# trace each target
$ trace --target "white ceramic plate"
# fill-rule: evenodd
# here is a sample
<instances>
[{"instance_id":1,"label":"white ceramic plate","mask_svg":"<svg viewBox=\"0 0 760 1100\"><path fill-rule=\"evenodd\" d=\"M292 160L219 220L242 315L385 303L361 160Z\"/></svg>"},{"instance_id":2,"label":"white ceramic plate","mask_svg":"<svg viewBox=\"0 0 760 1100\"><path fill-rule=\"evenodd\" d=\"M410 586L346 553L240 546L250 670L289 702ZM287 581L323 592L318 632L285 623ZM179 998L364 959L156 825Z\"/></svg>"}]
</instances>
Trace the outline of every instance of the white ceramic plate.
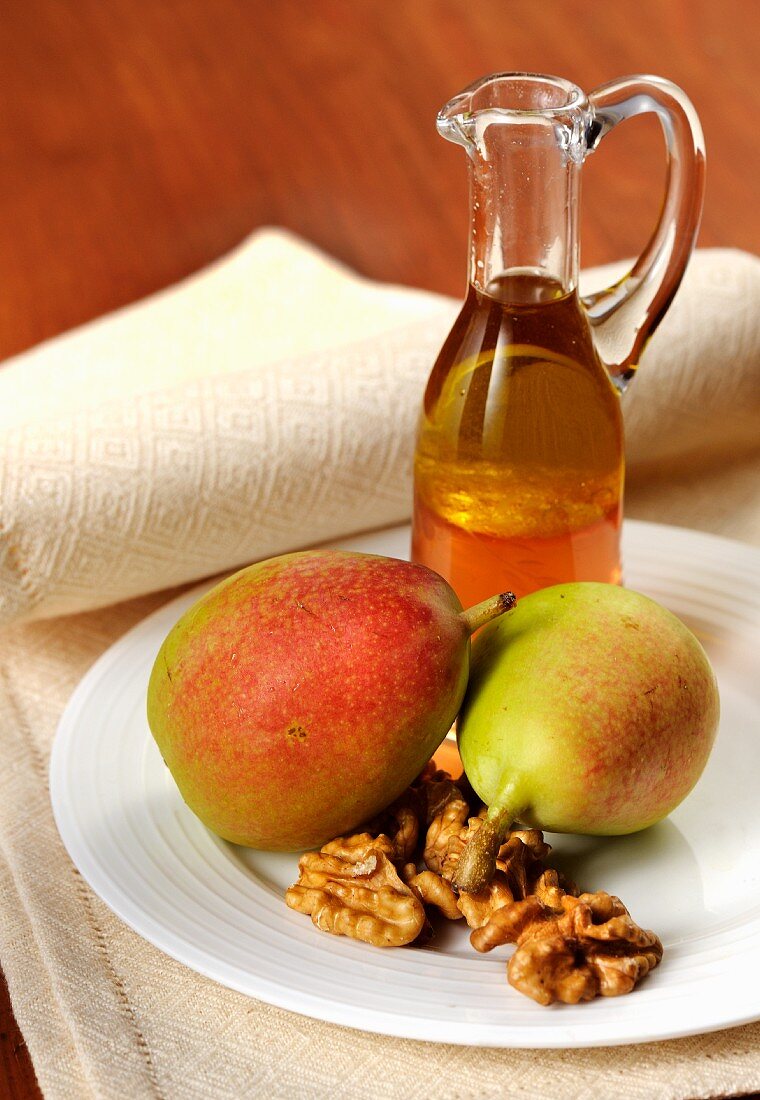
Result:
<instances>
[{"instance_id":1,"label":"white ceramic plate","mask_svg":"<svg viewBox=\"0 0 760 1100\"><path fill-rule=\"evenodd\" d=\"M167 631L198 592L173 601L133 629L102 656L82 680L61 720L51 760L51 795L57 826L73 861L94 890L133 929L182 963L236 990L296 1012L364 1030L433 1041L506 1047L576 1047L658 1040L731 1026L760 1017L760 814L757 791L760 774L760 553L747 546L686 530L628 522L624 539L627 584L660 600L691 625L707 648L719 679L723 714L715 751L697 788L670 819L642 834L609 840L552 836L557 862L587 889L602 888L621 896L638 922L659 932L666 947L664 962L631 996L576 1006L540 1007L506 985L504 948L484 957L472 951L462 922L446 926L432 948L384 950L317 932L308 918L285 908L283 891L296 877L296 857L260 853L231 846L209 833L184 804L151 739L144 713L145 690L153 659ZM343 547L406 556L407 527L342 542Z\"/></svg>"}]
</instances>

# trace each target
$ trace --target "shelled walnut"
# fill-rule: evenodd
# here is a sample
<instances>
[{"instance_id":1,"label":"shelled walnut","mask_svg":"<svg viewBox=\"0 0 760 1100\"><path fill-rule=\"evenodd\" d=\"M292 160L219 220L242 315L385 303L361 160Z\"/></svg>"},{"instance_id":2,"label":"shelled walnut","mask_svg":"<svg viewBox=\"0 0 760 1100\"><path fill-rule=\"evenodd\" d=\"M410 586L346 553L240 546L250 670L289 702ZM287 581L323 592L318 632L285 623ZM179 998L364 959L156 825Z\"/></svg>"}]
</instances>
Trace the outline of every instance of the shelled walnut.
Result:
<instances>
[{"instance_id":1,"label":"shelled walnut","mask_svg":"<svg viewBox=\"0 0 760 1100\"><path fill-rule=\"evenodd\" d=\"M598 892L561 897L557 908L531 896L503 907L494 913L486 924L472 933L471 942L478 951L488 951L501 944L514 943L517 949L508 963L508 979L513 986L543 1005L548 1005L557 1000L570 1004L593 999L596 995L615 996L630 992L638 981L660 962L663 951L661 942L655 934L640 928L617 897Z\"/></svg>"},{"instance_id":2,"label":"shelled walnut","mask_svg":"<svg viewBox=\"0 0 760 1100\"><path fill-rule=\"evenodd\" d=\"M470 810L468 802L459 795L457 787L453 787L451 795L440 807L430 823L426 835L423 856L425 864L430 871L442 874L452 845L461 842L461 833L466 830Z\"/></svg>"},{"instance_id":3,"label":"shelled walnut","mask_svg":"<svg viewBox=\"0 0 760 1100\"><path fill-rule=\"evenodd\" d=\"M551 849L544 843L542 834L536 830L513 832L500 849L496 863L496 871L489 885L477 893L459 892L459 906L470 927L475 929L484 926L496 910L539 891L546 894L551 887L562 890L557 872L546 869L542 861Z\"/></svg>"},{"instance_id":4,"label":"shelled walnut","mask_svg":"<svg viewBox=\"0 0 760 1100\"><path fill-rule=\"evenodd\" d=\"M423 903L401 879L383 847L374 843L370 836L370 844L351 843L357 838L342 838L334 851L341 850L341 855L324 852L306 852L299 861L299 881L286 891L285 899L288 906L309 915L317 928L338 935L343 935L381 947L400 946L413 942L427 925Z\"/></svg>"},{"instance_id":5,"label":"shelled walnut","mask_svg":"<svg viewBox=\"0 0 760 1100\"><path fill-rule=\"evenodd\" d=\"M402 864L413 858L417 850L421 829L424 823L426 805L424 791L414 787L409 787L382 813L366 826L366 831L374 835L383 835L392 839L393 849L391 857L395 863Z\"/></svg>"},{"instance_id":6,"label":"shelled walnut","mask_svg":"<svg viewBox=\"0 0 760 1100\"><path fill-rule=\"evenodd\" d=\"M459 907L457 897L450 883L430 870L417 871L416 864L411 863L407 865L402 873L403 879L421 901L425 904L435 906L448 920L459 920L463 915Z\"/></svg>"}]
</instances>

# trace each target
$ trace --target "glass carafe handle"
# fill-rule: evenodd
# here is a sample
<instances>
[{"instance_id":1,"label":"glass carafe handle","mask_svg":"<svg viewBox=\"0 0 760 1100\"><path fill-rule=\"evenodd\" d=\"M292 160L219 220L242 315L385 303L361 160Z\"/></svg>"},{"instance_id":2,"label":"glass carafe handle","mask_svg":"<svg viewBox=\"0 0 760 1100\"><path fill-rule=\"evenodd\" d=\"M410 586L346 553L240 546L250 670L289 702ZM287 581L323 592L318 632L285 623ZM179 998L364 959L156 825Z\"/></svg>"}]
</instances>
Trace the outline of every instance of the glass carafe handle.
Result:
<instances>
[{"instance_id":1,"label":"glass carafe handle","mask_svg":"<svg viewBox=\"0 0 760 1100\"><path fill-rule=\"evenodd\" d=\"M582 298L591 323L598 352L616 384L621 390L633 373L644 346L662 318L677 290L696 239L701 215L705 172L704 140L696 111L683 91L668 80L648 75L634 75L607 83L590 94L591 120L587 138L589 151L595 149L603 137L621 121L643 113L654 112L658 117L664 133L667 151L667 177L665 198L659 220L647 245L630 272L613 286Z\"/></svg>"}]
</instances>

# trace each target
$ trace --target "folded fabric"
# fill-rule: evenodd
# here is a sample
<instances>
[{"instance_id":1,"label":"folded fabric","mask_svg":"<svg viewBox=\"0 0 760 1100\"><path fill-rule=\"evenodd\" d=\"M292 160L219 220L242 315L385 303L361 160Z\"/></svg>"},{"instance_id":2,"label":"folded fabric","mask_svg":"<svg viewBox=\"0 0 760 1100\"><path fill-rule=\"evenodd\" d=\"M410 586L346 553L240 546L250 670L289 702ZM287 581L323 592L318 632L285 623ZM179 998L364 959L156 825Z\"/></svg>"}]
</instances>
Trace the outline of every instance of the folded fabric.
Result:
<instances>
[{"instance_id":1,"label":"folded fabric","mask_svg":"<svg viewBox=\"0 0 760 1100\"><path fill-rule=\"evenodd\" d=\"M23 354L0 368L0 622L75 612L191 581L273 554L404 520L410 514L413 435L426 377L458 304L428 293L367 282L285 232L264 229L212 268L171 289ZM760 507L755 494L760 458L760 260L738 251L713 250L696 254L674 304L643 357L641 372L624 398L628 445L628 513L754 540L760 539ZM587 274L595 286L611 282L617 271L606 267Z\"/></svg>"}]
</instances>

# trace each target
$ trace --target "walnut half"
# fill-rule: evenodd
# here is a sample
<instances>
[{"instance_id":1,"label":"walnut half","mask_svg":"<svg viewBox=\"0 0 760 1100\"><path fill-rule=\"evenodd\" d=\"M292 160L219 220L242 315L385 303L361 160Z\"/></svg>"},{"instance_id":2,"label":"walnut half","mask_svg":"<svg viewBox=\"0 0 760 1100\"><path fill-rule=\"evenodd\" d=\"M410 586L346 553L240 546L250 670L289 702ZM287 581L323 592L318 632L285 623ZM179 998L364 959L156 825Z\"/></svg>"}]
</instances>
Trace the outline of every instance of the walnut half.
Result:
<instances>
[{"instance_id":1,"label":"walnut half","mask_svg":"<svg viewBox=\"0 0 760 1100\"><path fill-rule=\"evenodd\" d=\"M362 837L340 838L325 846L334 852L306 852L299 861L299 881L287 890L285 900L288 906L310 916L316 927L336 935L344 935L380 947L402 946L415 940L427 924L424 906L416 895L400 878L387 853L388 839L383 837L379 845L368 833Z\"/></svg>"},{"instance_id":2,"label":"walnut half","mask_svg":"<svg viewBox=\"0 0 760 1100\"><path fill-rule=\"evenodd\" d=\"M656 934L639 928L619 899L603 892L581 894L579 898L564 894L549 905L535 895L498 908L484 926L472 932L471 941L476 950L487 951L506 942L518 945L508 965L508 979L513 986L545 1006L557 1001L572 1004L593 999L596 995L613 996L629 993L638 981L661 962L663 948Z\"/></svg>"},{"instance_id":3,"label":"walnut half","mask_svg":"<svg viewBox=\"0 0 760 1100\"><path fill-rule=\"evenodd\" d=\"M457 898L449 882L433 871L427 870L418 873L414 864L408 864L402 871L403 879L423 904L436 907L448 920L459 920L463 915L459 907Z\"/></svg>"},{"instance_id":4,"label":"walnut half","mask_svg":"<svg viewBox=\"0 0 760 1100\"><path fill-rule=\"evenodd\" d=\"M560 904L559 900L565 893L578 894L576 886L562 878L556 870L546 868L544 862L551 849L539 830L514 830L508 836L498 852L494 876L488 886L476 893L459 892L459 907L471 928L476 929L486 925L496 910L534 894L547 906Z\"/></svg>"}]
</instances>

